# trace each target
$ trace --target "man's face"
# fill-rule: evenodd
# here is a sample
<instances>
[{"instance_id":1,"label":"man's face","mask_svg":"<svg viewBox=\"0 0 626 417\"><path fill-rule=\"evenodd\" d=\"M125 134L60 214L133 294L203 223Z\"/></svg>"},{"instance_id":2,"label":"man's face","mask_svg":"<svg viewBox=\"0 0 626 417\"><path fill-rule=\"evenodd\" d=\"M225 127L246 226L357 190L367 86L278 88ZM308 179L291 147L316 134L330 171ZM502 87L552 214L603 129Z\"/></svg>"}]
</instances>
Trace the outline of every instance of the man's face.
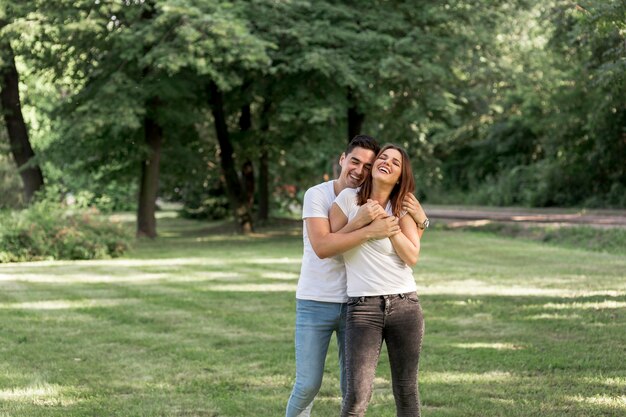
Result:
<instances>
[{"instance_id":1,"label":"man's face","mask_svg":"<svg viewBox=\"0 0 626 417\"><path fill-rule=\"evenodd\" d=\"M370 173L375 154L372 150L356 147L348 155L342 154L340 160L341 172L338 181L348 188L354 188L359 187Z\"/></svg>"}]
</instances>

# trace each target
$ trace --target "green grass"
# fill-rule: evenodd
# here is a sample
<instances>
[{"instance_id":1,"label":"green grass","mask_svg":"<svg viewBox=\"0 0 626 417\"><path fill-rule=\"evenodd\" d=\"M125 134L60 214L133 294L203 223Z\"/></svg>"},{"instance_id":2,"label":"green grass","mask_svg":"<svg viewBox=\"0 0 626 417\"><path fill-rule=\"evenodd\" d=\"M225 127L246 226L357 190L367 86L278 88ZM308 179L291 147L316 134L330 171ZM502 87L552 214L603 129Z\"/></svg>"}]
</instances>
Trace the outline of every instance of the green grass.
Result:
<instances>
[{"instance_id":1,"label":"green grass","mask_svg":"<svg viewBox=\"0 0 626 417\"><path fill-rule=\"evenodd\" d=\"M539 241L554 245L572 248L579 248L593 251L606 252L626 256L626 228L603 228L577 225L564 226L540 225L530 226L500 222L491 222L483 225L462 227L463 231L484 232L498 235Z\"/></svg>"},{"instance_id":2,"label":"green grass","mask_svg":"<svg viewBox=\"0 0 626 417\"><path fill-rule=\"evenodd\" d=\"M161 239L141 242L121 260L71 261L0 265L0 416L194 416L233 417L282 415L294 378L294 293L299 271L302 246L299 227L287 225L265 229L253 237L233 236L222 225L169 218L160 220ZM619 255L545 245L538 242L450 230L429 230L424 238L421 261L414 270L427 322L419 377L424 416L625 416L626 408L626 259ZM323 387L314 407L314 416L339 415L340 402L335 343L331 344ZM368 416L395 416L387 362L381 359Z\"/></svg>"}]
</instances>

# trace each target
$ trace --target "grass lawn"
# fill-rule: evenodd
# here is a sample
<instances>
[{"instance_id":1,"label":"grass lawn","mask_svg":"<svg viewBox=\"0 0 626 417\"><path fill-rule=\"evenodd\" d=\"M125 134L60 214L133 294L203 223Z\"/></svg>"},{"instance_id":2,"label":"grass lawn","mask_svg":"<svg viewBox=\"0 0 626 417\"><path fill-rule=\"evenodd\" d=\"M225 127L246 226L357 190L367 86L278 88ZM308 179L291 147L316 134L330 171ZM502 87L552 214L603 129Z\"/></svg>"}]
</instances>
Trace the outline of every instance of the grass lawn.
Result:
<instances>
[{"instance_id":1,"label":"grass lawn","mask_svg":"<svg viewBox=\"0 0 626 417\"><path fill-rule=\"evenodd\" d=\"M44 262L0 265L0 416L194 416L231 417L282 416L294 377L294 297L302 249L300 228L291 226L271 227L252 237L231 236L218 224L170 218L160 219L160 239L140 242L124 259L69 262ZM437 229L426 232L415 274L427 324L419 376L424 417L461 416L626 416L626 259L618 254L600 253L487 234ZM337 416L340 408L336 348L333 342L328 358L324 383L313 410L315 416ZM381 359L368 416L395 416L388 363Z\"/></svg>"}]
</instances>

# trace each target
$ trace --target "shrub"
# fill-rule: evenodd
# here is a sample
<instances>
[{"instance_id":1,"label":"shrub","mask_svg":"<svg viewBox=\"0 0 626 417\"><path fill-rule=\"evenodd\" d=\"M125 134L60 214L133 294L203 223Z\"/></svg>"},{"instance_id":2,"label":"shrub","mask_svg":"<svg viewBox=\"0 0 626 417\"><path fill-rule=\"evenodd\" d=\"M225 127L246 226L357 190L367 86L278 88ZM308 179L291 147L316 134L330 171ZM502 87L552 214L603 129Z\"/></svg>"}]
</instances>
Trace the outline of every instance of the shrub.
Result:
<instances>
[{"instance_id":1,"label":"shrub","mask_svg":"<svg viewBox=\"0 0 626 417\"><path fill-rule=\"evenodd\" d=\"M131 234L120 225L108 221L101 218L96 209L77 211L70 211L59 204L47 201L43 201L33 205L26 209L18 212L7 212L0 216L0 263L7 262L17 262L48 259L100 259L121 256L130 246Z\"/></svg>"},{"instance_id":2,"label":"shrub","mask_svg":"<svg viewBox=\"0 0 626 417\"><path fill-rule=\"evenodd\" d=\"M220 186L215 188L202 189L186 192L183 200L184 205L181 211L181 216L186 218L206 220L217 220L224 219L230 216L230 207L224 188Z\"/></svg>"},{"instance_id":3,"label":"shrub","mask_svg":"<svg viewBox=\"0 0 626 417\"><path fill-rule=\"evenodd\" d=\"M9 208L13 209L23 206L23 198L22 183L17 172L17 168L9 156L4 154L5 150L1 138L0 139L0 194L2 197L0 200L0 209Z\"/></svg>"}]
</instances>

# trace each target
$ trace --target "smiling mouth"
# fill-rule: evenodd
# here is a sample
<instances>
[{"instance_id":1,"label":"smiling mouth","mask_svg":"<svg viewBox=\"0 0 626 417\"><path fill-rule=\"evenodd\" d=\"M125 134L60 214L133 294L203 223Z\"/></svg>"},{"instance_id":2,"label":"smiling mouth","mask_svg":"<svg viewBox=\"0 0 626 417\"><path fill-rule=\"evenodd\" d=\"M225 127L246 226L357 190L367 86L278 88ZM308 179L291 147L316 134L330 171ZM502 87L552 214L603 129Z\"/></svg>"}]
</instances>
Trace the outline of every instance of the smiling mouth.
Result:
<instances>
[{"instance_id":1,"label":"smiling mouth","mask_svg":"<svg viewBox=\"0 0 626 417\"><path fill-rule=\"evenodd\" d=\"M362 179L361 178L357 176L351 175L350 174L350 178L355 181L358 182Z\"/></svg>"},{"instance_id":2,"label":"smiling mouth","mask_svg":"<svg viewBox=\"0 0 626 417\"><path fill-rule=\"evenodd\" d=\"M385 166L381 166L380 168L379 166L379 171L384 173L386 174L390 174L390 170Z\"/></svg>"}]
</instances>

